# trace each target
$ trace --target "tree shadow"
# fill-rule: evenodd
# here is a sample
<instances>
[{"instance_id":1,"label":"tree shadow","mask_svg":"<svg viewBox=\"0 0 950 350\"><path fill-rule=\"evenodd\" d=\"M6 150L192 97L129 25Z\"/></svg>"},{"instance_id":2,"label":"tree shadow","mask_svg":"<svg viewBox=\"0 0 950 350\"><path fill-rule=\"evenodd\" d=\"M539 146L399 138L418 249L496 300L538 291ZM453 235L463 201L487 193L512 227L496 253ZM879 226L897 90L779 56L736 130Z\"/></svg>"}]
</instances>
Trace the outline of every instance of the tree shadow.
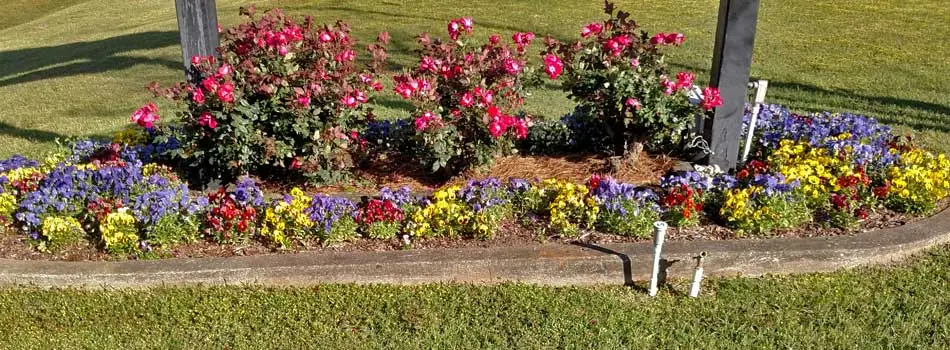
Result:
<instances>
[{"instance_id":1,"label":"tree shadow","mask_svg":"<svg viewBox=\"0 0 950 350\"><path fill-rule=\"evenodd\" d=\"M139 56L122 56L118 54L131 51L153 49L179 45L179 35L177 31L154 31L123 35L95 41L90 41L51 46L0 52L0 87L21 83L74 75L98 73L124 69L141 64L150 64L163 66L173 69L183 69L183 62L171 60Z\"/></svg>"},{"instance_id":2,"label":"tree shadow","mask_svg":"<svg viewBox=\"0 0 950 350\"><path fill-rule=\"evenodd\" d=\"M65 139L67 136L58 133L42 130L30 129L22 128L8 124L8 123L0 121L0 135L10 136L23 139L34 142L52 142L58 140Z\"/></svg>"}]
</instances>

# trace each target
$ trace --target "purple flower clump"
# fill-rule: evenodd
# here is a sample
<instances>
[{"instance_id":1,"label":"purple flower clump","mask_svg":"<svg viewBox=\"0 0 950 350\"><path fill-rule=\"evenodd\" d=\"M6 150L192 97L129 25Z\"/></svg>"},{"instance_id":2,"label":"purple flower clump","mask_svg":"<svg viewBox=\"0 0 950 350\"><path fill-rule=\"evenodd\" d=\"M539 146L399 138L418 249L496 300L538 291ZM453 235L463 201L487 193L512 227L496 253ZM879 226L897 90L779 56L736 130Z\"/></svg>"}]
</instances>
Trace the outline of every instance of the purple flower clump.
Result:
<instances>
[{"instance_id":1,"label":"purple flower clump","mask_svg":"<svg viewBox=\"0 0 950 350\"><path fill-rule=\"evenodd\" d=\"M481 180L469 180L459 191L459 197L471 206L476 213L494 206L503 205L510 203L509 192L497 178L488 178Z\"/></svg>"},{"instance_id":2,"label":"purple flower clump","mask_svg":"<svg viewBox=\"0 0 950 350\"><path fill-rule=\"evenodd\" d=\"M304 211L315 224L322 228L327 235L332 231L333 224L339 220L346 218L355 218L357 206L353 202L345 198L318 194L313 197L310 206Z\"/></svg>"},{"instance_id":3,"label":"purple flower clump","mask_svg":"<svg viewBox=\"0 0 950 350\"><path fill-rule=\"evenodd\" d=\"M254 179L247 177L243 177L235 184L235 188L232 194L235 201L242 205L246 205L259 206L263 205L264 199L262 190L258 186Z\"/></svg>"},{"instance_id":4,"label":"purple flower clump","mask_svg":"<svg viewBox=\"0 0 950 350\"><path fill-rule=\"evenodd\" d=\"M597 181L596 187L591 190L591 195L601 206L606 211L615 213L625 217L629 214L624 204L631 202L635 203L637 208L648 208L655 211L660 211L659 200L659 196L651 189L642 187L638 187L632 184L619 182L610 177L604 177ZM639 213L631 213L636 215Z\"/></svg>"}]
</instances>

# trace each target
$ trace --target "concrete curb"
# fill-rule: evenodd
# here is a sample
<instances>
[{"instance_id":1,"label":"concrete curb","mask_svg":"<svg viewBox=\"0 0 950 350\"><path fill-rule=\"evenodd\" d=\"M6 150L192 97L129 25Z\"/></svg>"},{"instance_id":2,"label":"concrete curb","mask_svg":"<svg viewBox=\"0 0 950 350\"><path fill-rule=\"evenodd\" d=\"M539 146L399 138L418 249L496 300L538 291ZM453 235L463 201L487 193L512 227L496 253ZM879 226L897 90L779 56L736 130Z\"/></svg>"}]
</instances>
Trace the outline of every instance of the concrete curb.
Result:
<instances>
[{"instance_id":1,"label":"concrete curb","mask_svg":"<svg viewBox=\"0 0 950 350\"><path fill-rule=\"evenodd\" d=\"M627 284L649 278L652 261L652 245L647 242L596 246L551 244L517 247L417 250L384 252L320 252L221 258L175 259L148 261L95 262L22 261L0 259L0 286L30 285L44 287L115 288L139 288L168 285L310 285L324 283L380 283L403 284L446 282L493 283L514 281L545 285ZM950 242L950 209L931 217L899 227L868 232L849 236L802 238L780 238L752 240L698 241L672 241L665 244L664 255L667 276L674 278L690 278L694 264L691 258L703 250L709 253L705 265L706 274L716 276L751 276L829 271L869 264L886 263L901 259L933 246Z\"/></svg>"}]
</instances>

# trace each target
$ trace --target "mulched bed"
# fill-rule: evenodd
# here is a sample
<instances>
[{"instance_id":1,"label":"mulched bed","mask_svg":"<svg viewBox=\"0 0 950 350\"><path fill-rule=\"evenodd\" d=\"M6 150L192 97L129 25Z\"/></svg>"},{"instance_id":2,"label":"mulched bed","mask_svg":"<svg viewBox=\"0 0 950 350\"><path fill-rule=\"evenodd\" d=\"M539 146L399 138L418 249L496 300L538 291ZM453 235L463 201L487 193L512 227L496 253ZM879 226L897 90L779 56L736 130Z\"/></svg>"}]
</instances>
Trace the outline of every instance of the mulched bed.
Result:
<instances>
[{"instance_id":1,"label":"mulched bed","mask_svg":"<svg viewBox=\"0 0 950 350\"><path fill-rule=\"evenodd\" d=\"M53 254L40 252L29 246L26 236L21 234L0 233L0 258L22 260L93 261L134 259L224 257L269 254L291 254L301 252L389 251L407 249L420 250L446 248L479 248L521 246L541 244L571 244L579 241L588 244L599 244L647 241L643 239L606 234L592 231L584 233L580 238L568 238L542 235L539 229L524 226L514 221L504 222L495 237L491 240L439 238L412 241L411 247L405 247L401 239L382 240L358 239L348 242L324 247L315 241L300 242L296 246L286 250L274 249L254 240L240 245L222 245L205 241L183 244L158 252L148 257L117 257L101 251L90 245L76 246ZM821 236L837 236L899 226L922 219L885 210L873 213L863 224L861 229L853 232L825 227L816 222L796 229L775 232L772 236L750 236L739 239L759 239L771 237L782 237L799 238ZM701 226L689 228L671 228L668 232L668 240L713 240L736 239L733 230L705 221ZM947 208L950 201L944 200L937 208L938 212Z\"/></svg>"},{"instance_id":2,"label":"mulched bed","mask_svg":"<svg viewBox=\"0 0 950 350\"><path fill-rule=\"evenodd\" d=\"M514 178L539 179L555 178L583 184L592 174L608 174L619 181L640 185L655 184L659 178L675 166L677 159L664 155L651 155L643 151L634 161L620 162L614 170L609 157L587 154L578 154L559 156L530 156L520 155L503 157L495 160L493 164L484 169L474 170L446 179L430 173L420 165L417 159L392 158L376 160L356 170L356 182L347 186L312 186L301 183L283 181L279 182L264 180L261 185L266 192L285 193L295 186L300 187L309 193L357 193L372 194L382 187L398 188L407 187L416 192L429 192L447 185L463 184L469 180L493 177L500 179Z\"/></svg>"}]
</instances>

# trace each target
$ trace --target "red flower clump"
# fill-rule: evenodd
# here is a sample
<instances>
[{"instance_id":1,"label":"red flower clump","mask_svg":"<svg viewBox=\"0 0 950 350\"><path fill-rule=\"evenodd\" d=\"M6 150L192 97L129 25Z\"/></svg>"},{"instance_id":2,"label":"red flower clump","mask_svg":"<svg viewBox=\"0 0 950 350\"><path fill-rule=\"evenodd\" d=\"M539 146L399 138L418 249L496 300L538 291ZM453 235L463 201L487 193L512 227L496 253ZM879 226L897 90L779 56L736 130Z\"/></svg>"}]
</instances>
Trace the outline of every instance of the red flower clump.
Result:
<instances>
[{"instance_id":1,"label":"red flower clump","mask_svg":"<svg viewBox=\"0 0 950 350\"><path fill-rule=\"evenodd\" d=\"M374 199L369 201L366 205L358 210L356 222L362 225L369 225L377 222L394 223L402 221L404 218L404 213L402 209L389 200L384 200Z\"/></svg>"},{"instance_id":2,"label":"red flower clump","mask_svg":"<svg viewBox=\"0 0 950 350\"><path fill-rule=\"evenodd\" d=\"M667 208L679 211L684 219L690 219L694 213L702 211L703 207L702 202L696 199L701 195L701 190L694 189L684 184L669 190L661 199L661 204Z\"/></svg>"},{"instance_id":3,"label":"red flower clump","mask_svg":"<svg viewBox=\"0 0 950 350\"><path fill-rule=\"evenodd\" d=\"M223 188L209 195L209 209L206 215L207 230L213 238L220 242L230 242L240 238L245 237L252 233L255 227L257 211L253 206L246 206L238 204Z\"/></svg>"}]
</instances>

